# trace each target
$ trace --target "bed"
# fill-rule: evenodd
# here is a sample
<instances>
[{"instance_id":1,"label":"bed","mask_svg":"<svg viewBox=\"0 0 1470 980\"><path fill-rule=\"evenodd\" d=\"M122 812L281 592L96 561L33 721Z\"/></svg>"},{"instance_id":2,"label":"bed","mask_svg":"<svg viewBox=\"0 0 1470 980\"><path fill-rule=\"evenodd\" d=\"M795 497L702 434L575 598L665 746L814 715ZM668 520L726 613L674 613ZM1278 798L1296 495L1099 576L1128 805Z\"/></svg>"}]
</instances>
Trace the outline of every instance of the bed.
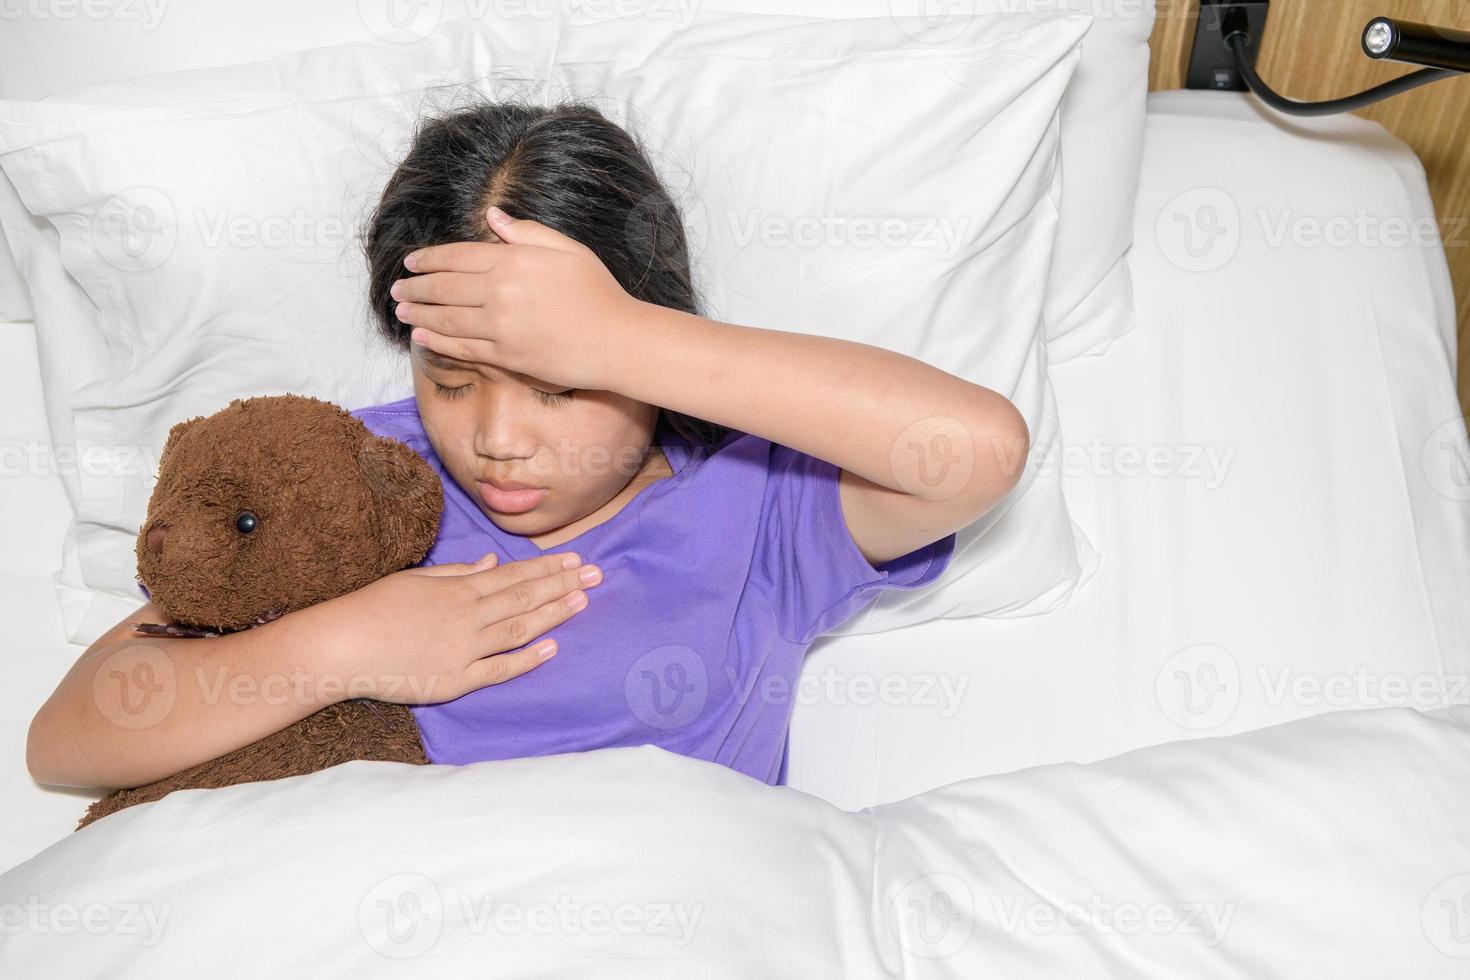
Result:
<instances>
[{"instance_id":1,"label":"bed","mask_svg":"<svg viewBox=\"0 0 1470 980\"><path fill-rule=\"evenodd\" d=\"M1233 92L1149 95L1129 264L1137 322L1100 352L1050 366L1062 430L1053 458L1072 516L1099 556L1090 578L1063 607L1038 616L942 619L875 633L822 637L808 654L790 737L789 789L647 747L425 770L363 762L292 780L185 794L123 812L69 837L87 796L37 787L24 771L24 731L35 709L80 650L65 641L52 581L69 512L56 475L39 465L0 483L1 566L13 664L0 751L6 800L0 897L7 910L0 972L17 976L181 976L228 963L239 972L412 975L495 966L495 975L782 976L1462 976L1470 949L1460 922L1470 885L1470 521L1465 425L1455 398L1454 302L1438 236L1392 245L1390 229L1420 227L1433 213L1418 159L1377 125L1350 117L1287 123ZM10 445L47 444L30 325L2 323ZM640 804L651 786L681 787L656 814ZM474 840L450 852L434 840Z\"/></svg>"},{"instance_id":2,"label":"bed","mask_svg":"<svg viewBox=\"0 0 1470 980\"><path fill-rule=\"evenodd\" d=\"M1003 772L1064 759L1086 761L1177 738L1234 733L1337 708L1465 702L1470 663L1470 611L1461 600L1470 577L1470 535L1458 454L1463 423L1454 393L1454 302L1438 246L1392 245L1392 223L1431 229L1433 211L1416 157L1388 133L1349 116L1302 122L1269 115L1242 95L1175 91L1150 94L1130 260L1138 325L1099 356L1052 366L1064 432L1059 460L1069 507L1102 557L1097 575L1064 610L1009 622L942 620L889 636L831 638L813 648L807 669L878 675L891 669L897 643L904 667L964 693L959 710L912 710L901 705L803 704L794 717L792 779L847 807L892 800L974 773ZM1211 671L1234 692L1197 718L1183 706L1180 673L1206 678ZM1222 237L1213 254L1192 257L1177 234L1213 219L1244 228L1235 246ZM1362 245L1325 243L1362 214L1385 230ZM835 732L864 750L846 773L822 743ZM1303 230L1300 246L1281 227L1283 217ZM1421 695L1396 692L1401 682L1419 682Z\"/></svg>"}]
</instances>

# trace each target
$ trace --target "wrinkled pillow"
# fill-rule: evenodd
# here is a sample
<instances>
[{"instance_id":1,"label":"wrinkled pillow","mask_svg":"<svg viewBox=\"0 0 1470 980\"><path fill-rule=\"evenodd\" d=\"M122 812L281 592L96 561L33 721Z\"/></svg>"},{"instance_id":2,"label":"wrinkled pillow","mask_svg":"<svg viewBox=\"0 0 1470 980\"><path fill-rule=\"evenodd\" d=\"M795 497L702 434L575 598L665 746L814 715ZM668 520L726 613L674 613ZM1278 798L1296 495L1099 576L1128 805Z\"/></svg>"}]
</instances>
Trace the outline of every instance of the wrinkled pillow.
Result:
<instances>
[{"instance_id":1,"label":"wrinkled pillow","mask_svg":"<svg viewBox=\"0 0 1470 980\"><path fill-rule=\"evenodd\" d=\"M252 64L162 74L75 90L40 102L0 101L0 164L31 217L0 216L31 291L52 438L85 462L63 476L75 509L58 580L69 637L87 643L137 607L133 546L165 434L174 421L215 411L234 397L295 392L350 405L378 404L412 393L406 360L374 338L365 307L366 273L356 237L423 110L461 102L467 94L528 99L587 98L643 141L687 218L698 287L715 319L859 340L902 351L1008 395L1027 417L1034 443L1020 486L984 519L960 533L954 561L934 587L880 599L844 631L885 629L942 615L1022 615L1054 609L1085 576L1091 549L1073 532L1054 469L1040 466L1057 432L1041 328L1060 195L1058 110L1091 20L1085 15L824 19L700 11L692 22L544 17L446 21L414 43L351 44L307 50Z\"/></svg>"}]
</instances>

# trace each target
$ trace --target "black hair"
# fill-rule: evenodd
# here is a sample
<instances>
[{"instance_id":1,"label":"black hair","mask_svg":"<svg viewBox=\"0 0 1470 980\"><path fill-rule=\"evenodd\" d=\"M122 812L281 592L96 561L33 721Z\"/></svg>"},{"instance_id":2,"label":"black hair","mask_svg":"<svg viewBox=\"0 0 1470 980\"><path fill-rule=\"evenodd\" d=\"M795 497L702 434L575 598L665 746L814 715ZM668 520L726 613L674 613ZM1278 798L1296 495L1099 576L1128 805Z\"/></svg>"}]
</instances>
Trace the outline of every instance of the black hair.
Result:
<instances>
[{"instance_id":1,"label":"black hair","mask_svg":"<svg viewBox=\"0 0 1470 980\"><path fill-rule=\"evenodd\" d=\"M402 263L407 253L424 246L451 242L490 240L485 210L492 203L514 218L537 220L591 249L628 294L642 301L700 315L682 216L636 138L591 104L573 99L543 106L520 101L476 99L469 106L428 112L418 122L407 153L388 180L367 225L363 243L369 274L369 306L377 329L392 346L407 350L412 327L397 320L389 291L394 280L409 275ZM726 427L660 407L660 416L698 452L719 446L730 430Z\"/></svg>"}]
</instances>

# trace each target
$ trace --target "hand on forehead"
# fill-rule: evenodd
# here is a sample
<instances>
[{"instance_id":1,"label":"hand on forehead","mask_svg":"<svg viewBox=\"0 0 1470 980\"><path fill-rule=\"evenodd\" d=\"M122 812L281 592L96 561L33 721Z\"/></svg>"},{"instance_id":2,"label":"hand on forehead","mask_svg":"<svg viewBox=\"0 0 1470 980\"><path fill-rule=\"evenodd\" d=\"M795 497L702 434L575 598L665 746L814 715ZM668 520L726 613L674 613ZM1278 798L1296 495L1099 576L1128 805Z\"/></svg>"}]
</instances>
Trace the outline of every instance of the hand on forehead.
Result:
<instances>
[{"instance_id":1,"label":"hand on forehead","mask_svg":"<svg viewBox=\"0 0 1470 980\"><path fill-rule=\"evenodd\" d=\"M592 250L555 229L530 219L514 219L488 207L486 239L425 246L406 254L402 264L412 274L394 281L389 288L397 321L410 327L410 341L454 359L488 363L554 385L575 388L607 388L604 367L608 351L622 345L612 335L629 328L639 312L639 303L628 294Z\"/></svg>"}]
</instances>

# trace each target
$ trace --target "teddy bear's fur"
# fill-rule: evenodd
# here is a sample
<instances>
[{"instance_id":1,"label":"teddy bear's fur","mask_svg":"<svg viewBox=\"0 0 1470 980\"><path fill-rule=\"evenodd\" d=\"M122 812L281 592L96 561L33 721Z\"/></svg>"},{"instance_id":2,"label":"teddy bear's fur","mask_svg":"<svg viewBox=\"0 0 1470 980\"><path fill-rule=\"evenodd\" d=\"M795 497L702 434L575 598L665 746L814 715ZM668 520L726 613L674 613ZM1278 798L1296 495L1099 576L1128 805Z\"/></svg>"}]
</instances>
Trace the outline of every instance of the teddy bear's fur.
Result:
<instances>
[{"instance_id":1,"label":"teddy bear's fur","mask_svg":"<svg viewBox=\"0 0 1470 980\"><path fill-rule=\"evenodd\" d=\"M138 579L170 620L165 624L133 624L140 634L201 638L190 641L209 644L209 637L254 626L353 591L381 577L420 562L435 540L443 507L442 486L429 464L401 441L376 436L340 406L313 398L287 395L234 400L218 413L181 422L170 429L159 463L159 474L137 542ZM407 706L359 698L339 702L252 744L148 785L111 793L90 807L77 829L124 807L161 798L180 788L209 788L299 775L357 759L427 763L416 724Z\"/></svg>"}]
</instances>

